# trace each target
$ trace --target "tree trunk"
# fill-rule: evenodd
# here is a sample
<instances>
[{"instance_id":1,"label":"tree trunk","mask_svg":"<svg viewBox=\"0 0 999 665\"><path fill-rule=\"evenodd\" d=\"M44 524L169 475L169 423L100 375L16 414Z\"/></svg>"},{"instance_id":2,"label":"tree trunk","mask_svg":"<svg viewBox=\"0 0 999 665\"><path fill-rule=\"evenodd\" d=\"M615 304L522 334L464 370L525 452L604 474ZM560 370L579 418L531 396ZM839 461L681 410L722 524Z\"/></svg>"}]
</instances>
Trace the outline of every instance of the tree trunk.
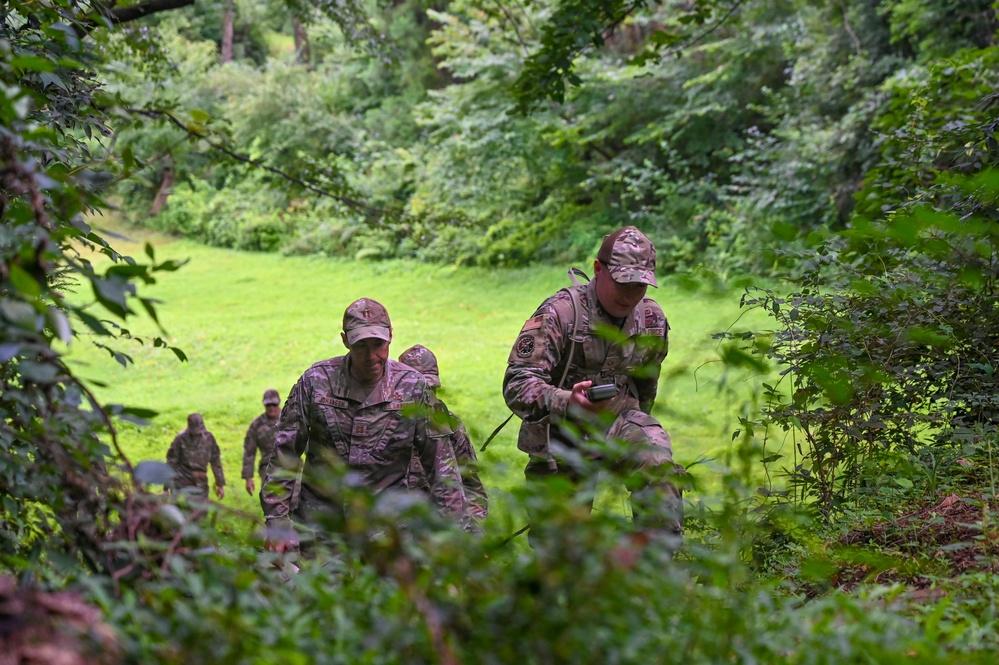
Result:
<instances>
[{"instance_id":1,"label":"tree trunk","mask_svg":"<svg viewBox=\"0 0 999 665\"><path fill-rule=\"evenodd\" d=\"M154 217L158 215L166 205L175 180L175 174L172 156L168 154L166 157L167 165L163 168L161 183L158 191L155 197L149 214Z\"/></svg>"},{"instance_id":2,"label":"tree trunk","mask_svg":"<svg viewBox=\"0 0 999 665\"><path fill-rule=\"evenodd\" d=\"M296 60L300 63L305 64L308 69L311 70L311 57L310 46L306 29L304 25L297 18L293 18L293 23L294 39L296 54Z\"/></svg>"},{"instance_id":3,"label":"tree trunk","mask_svg":"<svg viewBox=\"0 0 999 665\"><path fill-rule=\"evenodd\" d=\"M221 65L233 60L234 17L234 0L226 0L222 26Z\"/></svg>"}]
</instances>

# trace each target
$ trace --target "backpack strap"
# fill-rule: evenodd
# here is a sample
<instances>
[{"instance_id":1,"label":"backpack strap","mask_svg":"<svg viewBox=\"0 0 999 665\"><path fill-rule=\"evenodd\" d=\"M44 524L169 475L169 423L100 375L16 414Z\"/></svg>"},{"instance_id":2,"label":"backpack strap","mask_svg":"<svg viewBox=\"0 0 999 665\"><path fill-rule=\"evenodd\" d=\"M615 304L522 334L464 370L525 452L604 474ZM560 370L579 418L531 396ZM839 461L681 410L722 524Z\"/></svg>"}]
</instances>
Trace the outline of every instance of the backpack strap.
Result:
<instances>
[{"instance_id":1,"label":"backpack strap","mask_svg":"<svg viewBox=\"0 0 999 665\"><path fill-rule=\"evenodd\" d=\"M571 287L567 287L560 290L568 294L572 310L571 326L568 332L570 342L568 352L565 358L565 365L564 370L556 388L560 390L563 386L571 364L574 358L577 344L584 341L582 329L582 305L579 298L578 290ZM572 270L569 275L572 276Z\"/></svg>"},{"instance_id":2,"label":"backpack strap","mask_svg":"<svg viewBox=\"0 0 999 665\"><path fill-rule=\"evenodd\" d=\"M578 331L582 328L582 309L578 294L572 287L567 287L560 290L569 294L573 312L571 328L569 332L570 340L570 347L563 373L556 387L561 389L565 381L575 350L577 342L582 342L583 340ZM585 282L580 282L579 277L588 282L589 278L583 271L577 268L570 268L567 275L574 286L579 286ZM479 449L479 453L484 451L489 444L512 418L514 414L510 413L506 419L496 427Z\"/></svg>"},{"instance_id":3,"label":"backpack strap","mask_svg":"<svg viewBox=\"0 0 999 665\"><path fill-rule=\"evenodd\" d=\"M570 280L574 286L579 286L590 281L590 279L585 272L578 268L573 267L569 269L568 274ZM581 277L583 281L579 281Z\"/></svg>"}]
</instances>

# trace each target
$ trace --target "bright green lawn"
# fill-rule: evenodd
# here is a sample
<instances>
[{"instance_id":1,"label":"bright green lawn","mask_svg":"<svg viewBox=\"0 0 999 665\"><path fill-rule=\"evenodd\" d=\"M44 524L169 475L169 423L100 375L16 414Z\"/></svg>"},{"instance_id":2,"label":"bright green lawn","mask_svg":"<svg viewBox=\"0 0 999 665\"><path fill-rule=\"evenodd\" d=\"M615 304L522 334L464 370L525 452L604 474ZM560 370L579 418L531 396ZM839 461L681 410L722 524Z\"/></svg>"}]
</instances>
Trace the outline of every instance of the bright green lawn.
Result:
<instances>
[{"instance_id":1,"label":"bright green lawn","mask_svg":"<svg viewBox=\"0 0 999 665\"><path fill-rule=\"evenodd\" d=\"M148 428L121 427L121 445L133 461L164 458L168 445L191 411L200 411L221 445L227 482L226 505L260 516L257 500L246 495L240 475L243 435L249 422L262 411L261 398L266 387L278 388L283 400L296 379L314 361L344 353L339 334L343 308L363 295L379 300L388 308L394 325L393 357L417 342L430 348L438 356L443 384L441 396L464 422L477 447L508 414L500 392L507 354L523 322L545 297L567 284L566 266L495 270L431 266L410 262L373 263L229 251L150 234L146 231L114 227L129 238L112 241L119 251L139 257L147 239L156 249L156 259L190 260L186 266L141 291L163 301L158 311L171 343L183 349L190 361L181 364L170 351L127 344L123 349L136 363L125 369L83 339L75 341L69 357L80 376L109 384L95 391L105 401L152 408L160 414ZM726 449L735 428L733 411L715 391L720 370L711 333L727 328L738 318L738 291L723 296L694 293L666 284L649 293L662 305L672 325L671 342L655 412L673 436L675 458L681 465ZM503 509L503 491L521 483L524 457L515 447L517 422L515 418L480 456L483 479L494 503L489 523L499 530L519 527L524 518ZM133 332L155 333L151 320L129 324ZM621 497L612 493L601 502L617 504Z\"/></svg>"}]
</instances>

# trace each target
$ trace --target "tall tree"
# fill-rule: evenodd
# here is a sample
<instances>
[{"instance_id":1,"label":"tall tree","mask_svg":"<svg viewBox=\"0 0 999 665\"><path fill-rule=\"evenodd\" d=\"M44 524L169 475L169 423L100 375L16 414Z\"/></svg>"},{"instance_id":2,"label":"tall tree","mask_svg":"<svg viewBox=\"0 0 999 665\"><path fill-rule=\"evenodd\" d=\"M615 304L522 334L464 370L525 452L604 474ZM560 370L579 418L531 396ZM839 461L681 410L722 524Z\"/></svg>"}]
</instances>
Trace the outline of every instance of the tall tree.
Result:
<instances>
[{"instance_id":1,"label":"tall tree","mask_svg":"<svg viewBox=\"0 0 999 665\"><path fill-rule=\"evenodd\" d=\"M232 61L233 57L234 22L235 14L234 0L225 0L225 7L223 17L221 43L221 55L220 62L224 64Z\"/></svg>"},{"instance_id":2,"label":"tall tree","mask_svg":"<svg viewBox=\"0 0 999 665\"><path fill-rule=\"evenodd\" d=\"M310 44L307 30L303 22L296 17L292 18L295 48L296 60L304 65L311 70L312 65Z\"/></svg>"}]
</instances>

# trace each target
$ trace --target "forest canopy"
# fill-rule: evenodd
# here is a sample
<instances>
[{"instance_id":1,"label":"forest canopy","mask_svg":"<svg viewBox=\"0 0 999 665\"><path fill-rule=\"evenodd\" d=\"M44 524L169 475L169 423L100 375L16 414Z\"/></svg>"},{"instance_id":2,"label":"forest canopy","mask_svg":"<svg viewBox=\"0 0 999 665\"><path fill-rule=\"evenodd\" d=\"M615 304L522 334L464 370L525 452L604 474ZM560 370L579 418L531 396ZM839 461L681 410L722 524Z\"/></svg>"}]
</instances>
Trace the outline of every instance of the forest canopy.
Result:
<instances>
[{"instance_id":1,"label":"forest canopy","mask_svg":"<svg viewBox=\"0 0 999 665\"><path fill-rule=\"evenodd\" d=\"M141 102L136 124L120 131L112 154L125 157L136 173L113 190L132 220L225 247L368 258L412 257L431 261L489 265L512 265L586 255L603 234L627 222L647 230L658 245L666 272L703 266L723 274L784 274L783 252L813 245L826 234L846 228L855 213L881 212L883 191L868 177L889 161L893 133L905 130L914 91L940 66L953 70L924 124L943 126L956 111L965 125L981 119L988 55L997 28L991 2L821 2L718 0L650 2L403 2L341 7L356 20L347 23L325 3L278 5L248 1L233 3L231 44L223 49L223 3L208 3L146 19L156 31L133 24L104 45L107 90ZM145 51L123 46L136 34L146 34ZM221 160L213 143L239 154L240 159ZM180 122L148 122L160 113Z\"/></svg>"},{"instance_id":2,"label":"forest canopy","mask_svg":"<svg viewBox=\"0 0 999 665\"><path fill-rule=\"evenodd\" d=\"M519 0L222 0L8 1L0 10L0 567L22 581L81 592L119 632L122 645L98 649L100 662L621 662L990 662L996 649L996 442L999 309L997 303L997 5L990 0ZM720 495L691 507L685 548L675 560L647 548L610 515L587 519L551 497L512 492L512 499L548 511L554 544L535 553L513 547L515 524L477 539L449 528L419 504L390 504L331 478L366 518L339 531L334 563L292 569L254 537L239 540L219 527L221 508L147 491L162 480L163 464L133 464L119 445L120 427L155 416L151 410L107 402L65 362L61 348L84 336L122 366L135 344L159 348L179 364L188 354L163 331L157 302L146 289L183 266L147 245L140 256L123 256L98 224L111 210L142 226L220 247L354 260L414 259L431 263L505 267L588 259L604 234L627 223L639 226L656 243L659 273L760 280L742 294L742 305L768 316L768 329L719 331L716 360L733 378L718 393L739 422L724 456L710 461ZM21 599L11 578L0 578L0 597ZM149 319L157 333L134 334L136 318ZM84 642L105 628L75 623ZM42 626L29 615L10 625Z\"/></svg>"}]
</instances>

